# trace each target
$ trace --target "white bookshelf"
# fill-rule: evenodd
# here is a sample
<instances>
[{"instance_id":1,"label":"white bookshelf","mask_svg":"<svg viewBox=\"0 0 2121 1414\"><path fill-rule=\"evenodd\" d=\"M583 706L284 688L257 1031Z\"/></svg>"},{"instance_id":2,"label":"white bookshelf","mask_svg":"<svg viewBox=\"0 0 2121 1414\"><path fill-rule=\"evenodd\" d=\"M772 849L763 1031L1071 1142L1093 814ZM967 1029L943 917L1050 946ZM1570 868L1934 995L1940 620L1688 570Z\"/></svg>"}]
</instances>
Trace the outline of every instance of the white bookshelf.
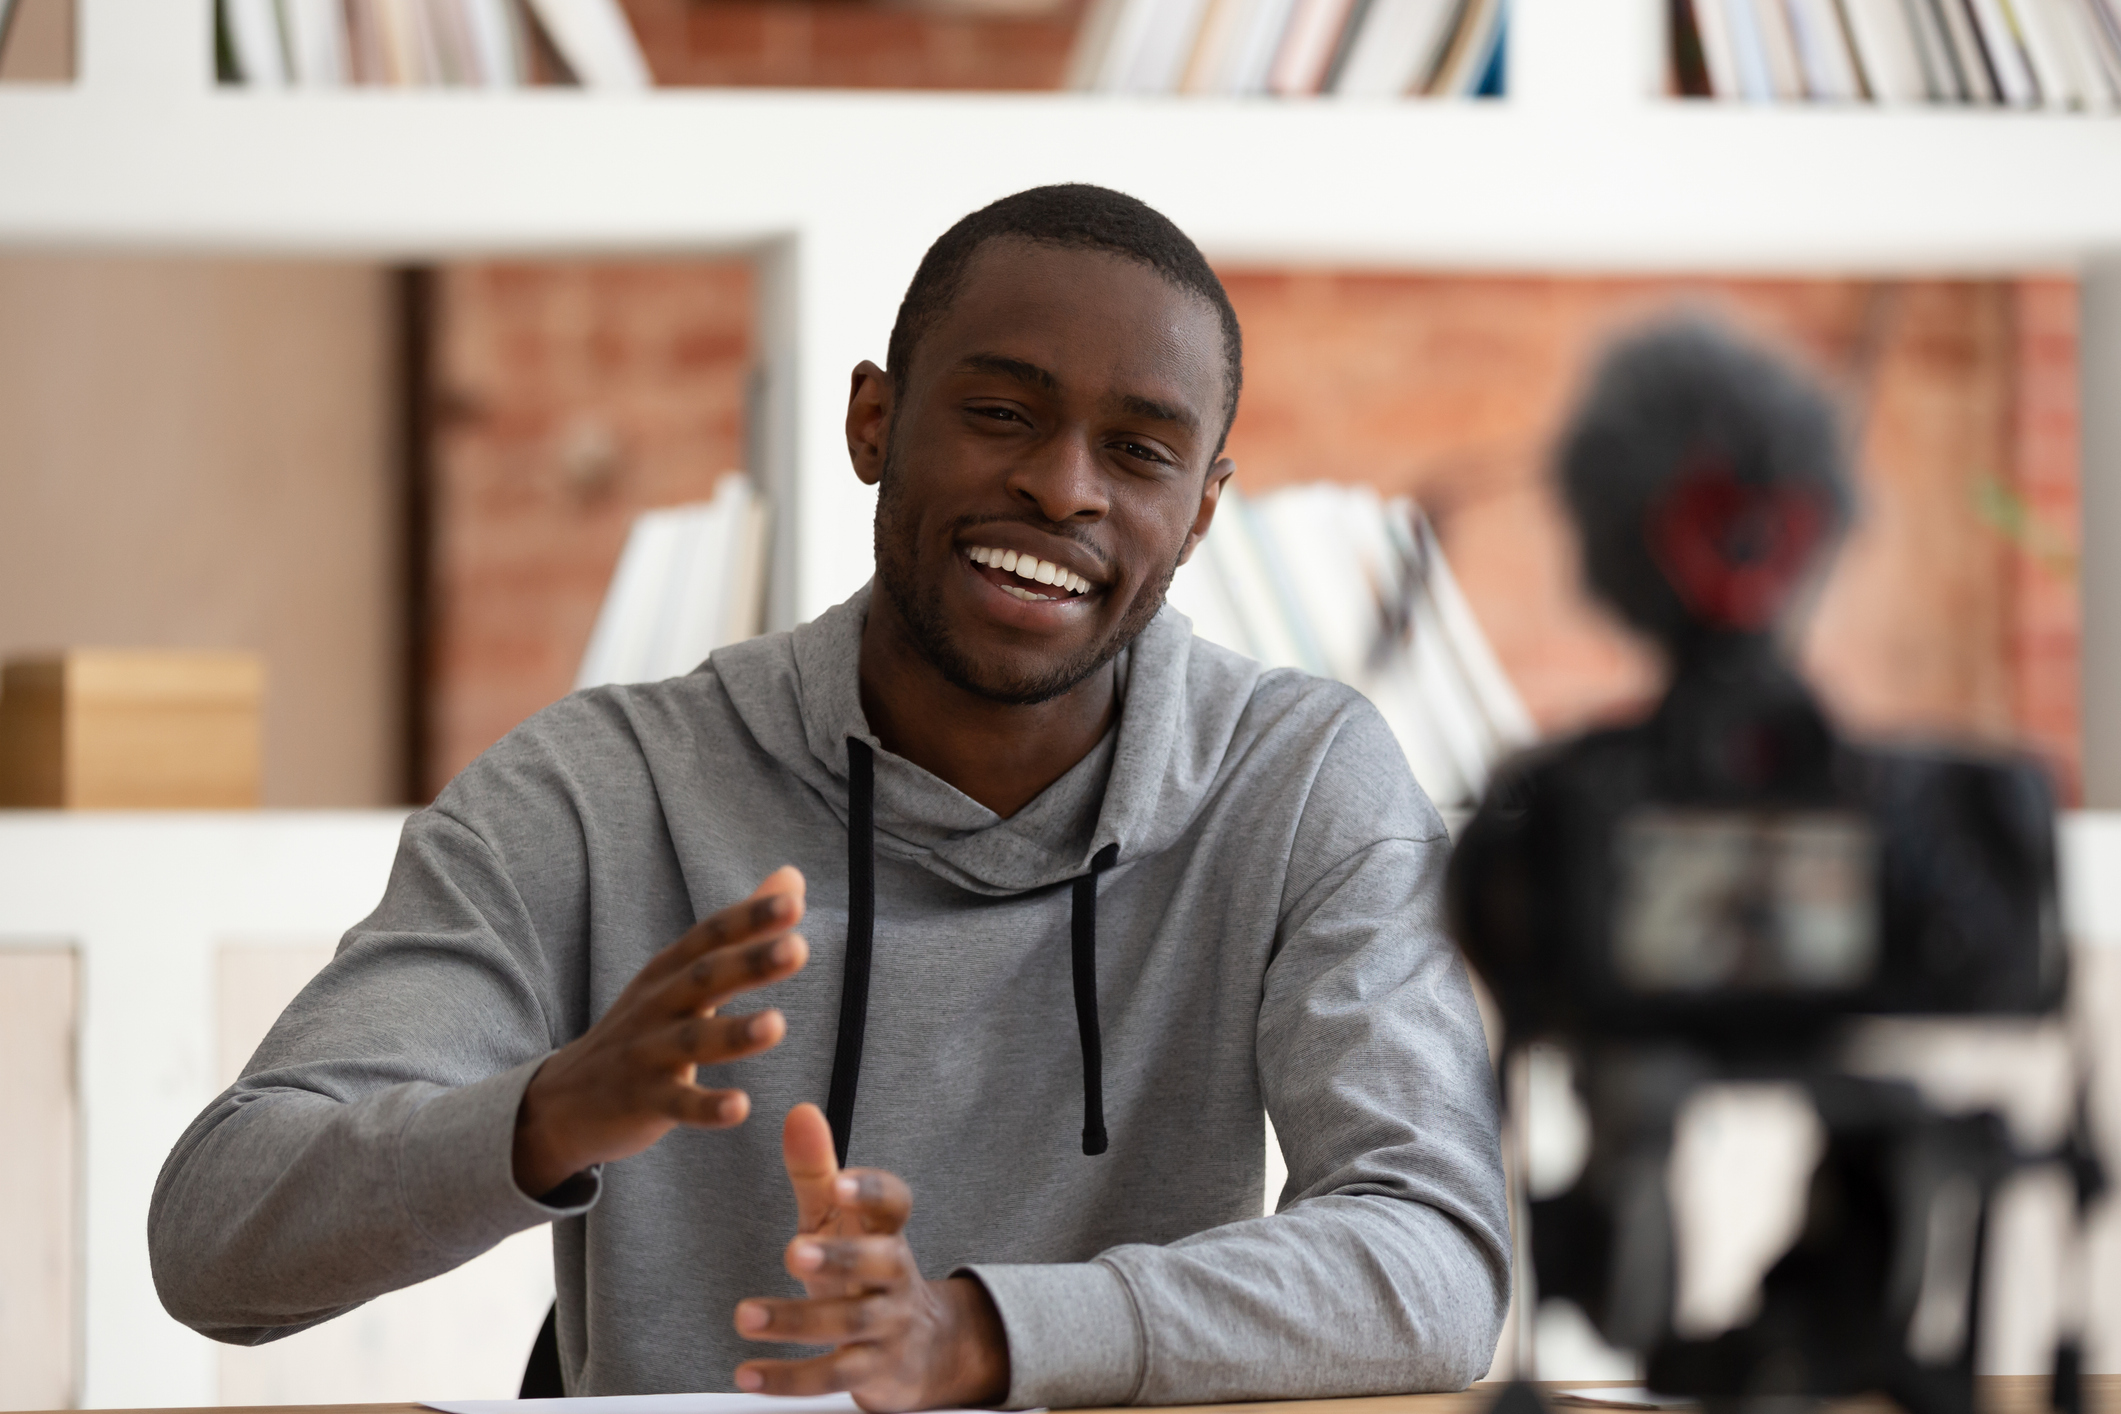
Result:
<instances>
[{"instance_id":1,"label":"white bookshelf","mask_svg":"<svg viewBox=\"0 0 2121 1414\"><path fill-rule=\"evenodd\" d=\"M566 255L757 254L765 267L761 325L770 385L762 467L783 505L772 617L788 623L836 602L867 573L869 495L847 472L839 423L851 363L880 353L893 311L922 247L956 216L1008 191L1048 180L1092 179L1135 192L1167 211L1217 259L1473 270L1977 273L2064 268L2101 274L2121 256L2121 119L2073 114L1723 104L1662 98L1662 0L1515 0L1506 101L1385 103L677 89L624 96L574 90L255 92L213 84L209 0L81 0L80 80L70 87L0 89L0 245L431 259L509 252ZM2091 417L2087 483L2121 471L2121 446ZM2121 665L2100 652L2087 675L2121 717ZM2121 802L2121 751L2093 754L2092 774ZM2121 588L2093 578L2093 598L2121 622ZM2101 357L2086 364L2092 388L2117 386ZM2092 498L2121 544L2121 509Z\"/></svg>"},{"instance_id":2,"label":"white bookshelf","mask_svg":"<svg viewBox=\"0 0 2121 1414\"><path fill-rule=\"evenodd\" d=\"M806 618L843 596L866 573L868 494L847 474L839 425L847 368L880 352L896 301L924 243L958 215L1004 192L1047 180L1092 179L1136 192L1168 212L1217 258L1435 269L1965 273L2091 267L2121 252L2121 120L2069 114L1710 104L1661 98L1659 0L1515 0L1507 101L1398 103L708 90L618 96L579 91L262 93L213 84L209 0L81 0L81 79L72 87L0 91L0 245L432 258L498 253L676 255L753 251L766 265L761 326L772 377L764 468L784 504L774 618Z\"/></svg>"}]
</instances>

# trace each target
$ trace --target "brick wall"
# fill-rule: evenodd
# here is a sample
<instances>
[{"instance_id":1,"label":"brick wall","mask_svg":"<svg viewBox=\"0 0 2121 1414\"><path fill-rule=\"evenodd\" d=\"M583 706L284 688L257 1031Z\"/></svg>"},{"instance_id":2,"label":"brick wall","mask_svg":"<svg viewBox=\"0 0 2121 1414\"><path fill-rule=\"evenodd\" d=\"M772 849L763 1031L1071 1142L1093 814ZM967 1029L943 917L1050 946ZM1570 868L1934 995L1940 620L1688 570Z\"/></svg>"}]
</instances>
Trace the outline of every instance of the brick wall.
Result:
<instances>
[{"instance_id":1,"label":"brick wall","mask_svg":"<svg viewBox=\"0 0 2121 1414\"><path fill-rule=\"evenodd\" d=\"M705 499L719 475L744 463L743 412L752 351L752 277L748 263L481 264L449 268L439 275L435 361L439 423L435 440L434 633L426 781L431 792L524 717L568 692L632 516L645 508Z\"/></svg>"},{"instance_id":2,"label":"brick wall","mask_svg":"<svg viewBox=\"0 0 2121 1414\"><path fill-rule=\"evenodd\" d=\"M2077 764L2075 289L2067 280L2004 282L1690 281L1414 277L1232 271L1225 276L1247 333L1247 392L1230 445L1248 487L1314 478L1360 479L1416 495L1428 509L1498 651L1543 727L1559 731L1634 705L1655 685L1657 665L1578 590L1572 547L1546 477L1548 449L1587 362L1613 330L1682 304L1714 310L1798 355L1838 392L1857 453L1864 502L1860 520L1819 600L1803 649L1832 706L1859 730L1941 732L2035 747L2074 794Z\"/></svg>"},{"instance_id":3,"label":"brick wall","mask_svg":"<svg viewBox=\"0 0 2121 1414\"><path fill-rule=\"evenodd\" d=\"M1427 505L1481 620L1542 726L1561 731L1638 703L1654 686L1656 665L1578 591L1570 541L1546 481L1546 451L1589 357L1613 330L1680 301L1710 307L1794 352L1839 392L1858 451L1864 510L1814 615L1803 649L1836 711L1862 730L1943 732L2039 749L2073 795L2077 761L2075 290L2065 279L2006 282L1695 281L1426 277L1226 270L1248 339L1247 391L1230 447L1249 490L1313 478L1366 480ZM461 266L444 275L439 370L449 419L439 439L438 633L431 780L437 785L514 723L567 690L631 513L701 496L743 456L741 417L751 344L751 281L742 264Z\"/></svg>"},{"instance_id":4,"label":"brick wall","mask_svg":"<svg viewBox=\"0 0 2121 1414\"><path fill-rule=\"evenodd\" d=\"M886 4L865 0L625 0L625 6L658 84L986 90L1048 90L1060 88L1084 0L1035 0L1008 6Z\"/></svg>"}]
</instances>

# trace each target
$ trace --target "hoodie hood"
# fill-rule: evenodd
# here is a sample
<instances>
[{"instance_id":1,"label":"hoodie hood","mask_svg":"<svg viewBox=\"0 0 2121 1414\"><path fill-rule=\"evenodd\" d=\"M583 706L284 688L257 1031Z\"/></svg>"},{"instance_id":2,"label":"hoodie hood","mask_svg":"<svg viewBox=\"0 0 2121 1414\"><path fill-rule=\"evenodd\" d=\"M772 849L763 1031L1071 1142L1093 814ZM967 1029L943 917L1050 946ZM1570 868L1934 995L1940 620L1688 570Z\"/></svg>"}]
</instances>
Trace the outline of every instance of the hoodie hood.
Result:
<instances>
[{"instance_id":1,"label":"hoodie hood","mask_svg":"<svg viewBox=\"0 0 2121 1414\"><path fill-rule=\"evenodd\" d=\"M860 642L874 584L791 633L757 638L715 652L709 660L740 717L763 749L820 795L844 824L849 818L849 737L868 743L874 751L875 846L974 892L998 896L1025 892L1081 877L1101 850L1115 845L1120 863L1159 852L1176 839L1200 810L1218 774L1261 671L1260 664L1193 638L1190 622L1167 604L1117 660L1120 706L1116 725L1087 756L1017 813L1006 820L924 769L885 750L871 732L858 696Z\"/></svg>"}]
</instances>

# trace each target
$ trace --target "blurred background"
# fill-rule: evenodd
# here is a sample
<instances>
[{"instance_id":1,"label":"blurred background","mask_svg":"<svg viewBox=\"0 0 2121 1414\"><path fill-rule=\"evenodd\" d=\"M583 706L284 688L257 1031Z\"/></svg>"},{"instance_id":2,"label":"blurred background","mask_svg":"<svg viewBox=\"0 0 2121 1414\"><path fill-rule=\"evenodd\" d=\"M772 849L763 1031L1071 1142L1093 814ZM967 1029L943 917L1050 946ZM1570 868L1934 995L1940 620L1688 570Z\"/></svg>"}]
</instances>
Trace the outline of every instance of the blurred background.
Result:
<instances>
[{"instance_id":1,"label":"blurred background","mask_svg":"<svg viewBox=\"0 0 2121 1414\"><path fill-rule=\"evenodd\" d=\"M614 239L591 194L538 192L537 160L497 148L472 220L409 158L400 217L346 202L304 225L278 213L334 181L331 163L259 136L276 104L316 103L405 153L452 113L385 90L480 90L482 132L559 133L580 104L731 102L731 90L771 90L725 120L731 146L774 124L831 126L853 90L953 92L977 107L859 109L854 156L919 183L953 164L936 131L1033 113L1049 146L1029 168L948 179L991 196L1059 174L1123 184L1147 162L1100 113L1154 112L1179 144L1232 145L1334 109L1335 172L1377 171L1395 251L1303 234L1286 153L1263 156L1259 189L1167 208L1203 240L1244 323L1247 386L1230 443L1257 557L1190 568L1173 592L1209 633L1266 657L1337 672L1331 625L1344 619L1412 654L1403 682L1370 681L1439 802L1464 807L1496 753L1637 710L1657 692L1660 666L1583 595L1547 461L1587 362L1613 333L1674 306L1709 310L1800 359L1839 399L1860 477L1862 512L1800 647L1829 705L1856 732L1942 736L2035 753L2070 809L2086 805L2083 435L2121 396L2112 309L2079 274L2121 248L2121 17L2107 0L2030 0L2008 55L1976 26L1947 64L1859 0L1740 0L1782 49L1733 48L1725 0L1355 0L619 0L615 2L0 0L0 778L15 811L0 813L0 1128L23 1145L0 1171L0 1211L31 1215L0 1251L0 1409L508 1395L551 1290L543 1234L527 1234L454 1274L274 1347L213 1349L172 1325L146 1286L139 1225L160 1155L379 892L399 818L524 718L584 682L635 675L829 604L810 565L866 540L867 499L829 447L833 380L882 345L913 256L969 201L891 232L860 280L803 264L863 223L822 169L792 264L777 217L692 240L672 212L753 209L754 192L707 184L675 153L624 156L675 196ZM1497 151L1599 149L1666 184L1644 213L1584 191L1581 250L1563 230L1482 242L1482 210L1543 209L1485 156L1488 118L1519 125ZM1990 1369L2040 1368L2060 1200L2034 1193L2004 1228L2024 1256L1991 1323ZM2095 812L2074 815L2072 902L2089 991L2121 1025L2121 906L2094 887L2121 846ZM1876 173L1886 189L1963 185L1900 259L1854 165L1802 164L1873 135L1913 171ZM1322 484L1381 558L1345 599L1311 575ZM163 103L201 140L278 157L184 194L156 184L214 160L157 146ZM1794 152L1754 195L1800 238L1717 211L1746 175L1690 165L1727 142L1730 152ZM1410 197L1390 167L1407 139L1473 154ZM1393 595L1430 594L1455 670L1421 660ZM638 627L711 580L722 613L656 645ZM2035 1111L2056 1062L2038 1043L1988 1077ZM1555 1374L1630 1373L1561 1326ZM2121 1309L2121 1244L2107 1225L2093 1282L2103 1312ZM2077 180L2030 204L2009 183L2047 154ZM1669 263L1670 210L1721 234ZM1806 40L1804 15L1837 17L1837 48ZM2121 1330L2095 1341L2095 1368L2121 1369ZM171 77L152 62L161 43L192 46Z\"/></svg>"}]
</instances>

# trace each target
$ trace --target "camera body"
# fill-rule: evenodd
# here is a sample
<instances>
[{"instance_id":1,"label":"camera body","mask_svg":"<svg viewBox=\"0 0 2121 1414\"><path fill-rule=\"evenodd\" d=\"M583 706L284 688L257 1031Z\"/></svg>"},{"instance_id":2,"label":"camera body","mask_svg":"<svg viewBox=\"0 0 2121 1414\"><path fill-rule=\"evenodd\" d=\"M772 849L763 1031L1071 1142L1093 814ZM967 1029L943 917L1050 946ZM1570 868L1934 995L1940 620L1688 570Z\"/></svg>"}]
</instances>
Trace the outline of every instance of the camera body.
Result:
<instances>
[{"instance_id":1,"label":"camera body","mask_svg":"<svg viewBox=\"0 0 2121 1414\"><path fill-rule=\"evenodd\" d=\"M1689 664L1648 723L1596 733L1506 768L1461 841L1455 906L1461 940L1518 1034L1611 1039L1681 1038L1719 1053L1788 1052L1860 1015L2040 1014L2059 1005L2067 980L2056 901L2053 797L2044 774L2032 763L1960 754L1869 749L1839 741L1803 686L1757 645L1751 654Z\"/></svg>"}]
</instances>

